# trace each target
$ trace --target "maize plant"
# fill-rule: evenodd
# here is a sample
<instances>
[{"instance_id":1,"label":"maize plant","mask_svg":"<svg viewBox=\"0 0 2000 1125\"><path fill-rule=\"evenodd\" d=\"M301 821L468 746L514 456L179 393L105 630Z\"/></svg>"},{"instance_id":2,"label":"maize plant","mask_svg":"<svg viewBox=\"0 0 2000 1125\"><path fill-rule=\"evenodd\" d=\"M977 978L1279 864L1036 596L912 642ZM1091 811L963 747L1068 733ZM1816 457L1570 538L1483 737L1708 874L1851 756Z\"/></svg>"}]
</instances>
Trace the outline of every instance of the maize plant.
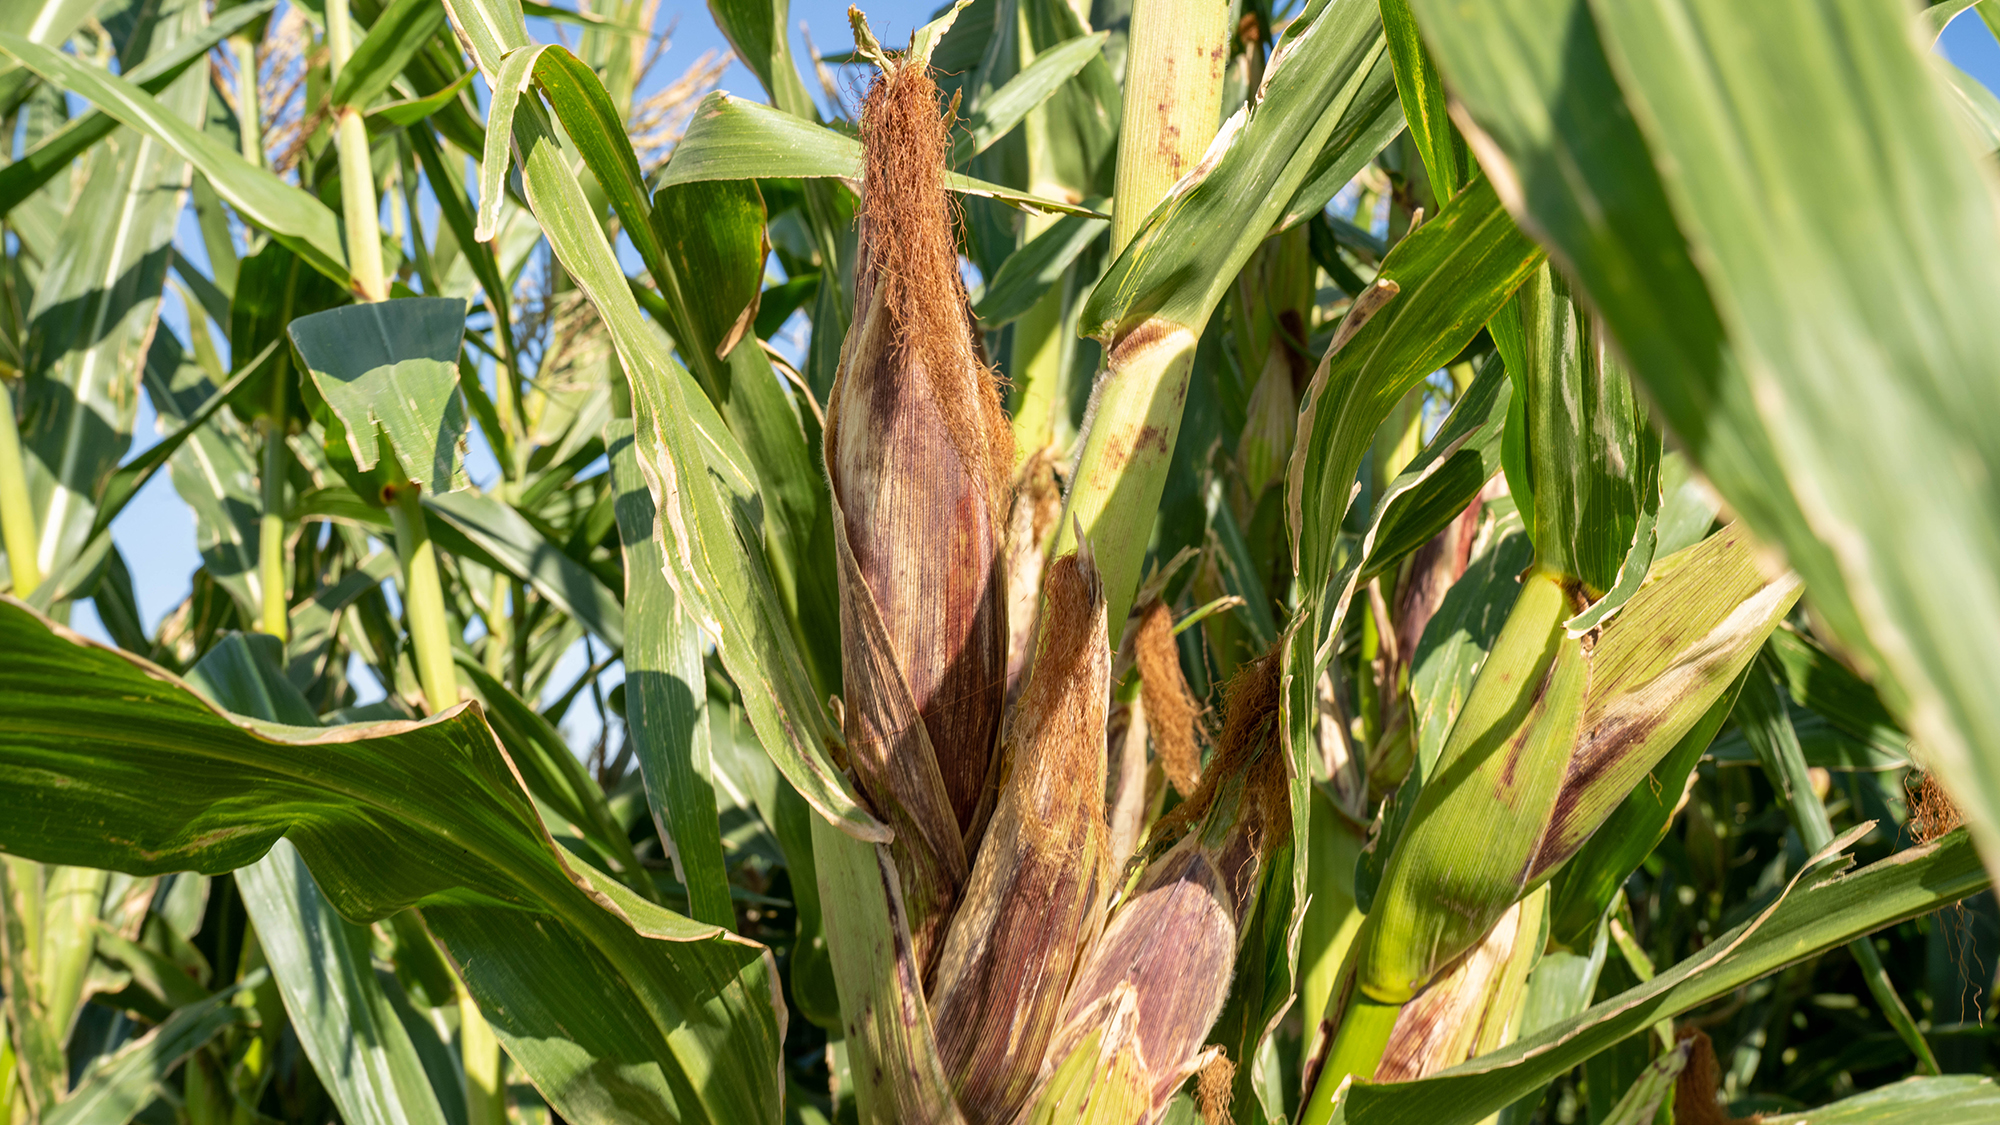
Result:
<instances>
[{"instance_id":1,"label":"maize plant","mask_svg":"<svg viewBox=\"0 0 2000 1125\"><path fill-rule=\"evenodd\" d=\"M2000 27L1995 4L1816 0L955 0L939 10L848 10L853 49L797 58L785 0L709 0L731 54L663 67L672 13L636 0L11 0L0 23L0 1123L622 1123L1685 1125L2000 1121L1992 1038L2000 857L2000 389L2000 101L1948 60ZM191 577L133 520L165 506L199 549Z\"/></svg>"}]
</instances>

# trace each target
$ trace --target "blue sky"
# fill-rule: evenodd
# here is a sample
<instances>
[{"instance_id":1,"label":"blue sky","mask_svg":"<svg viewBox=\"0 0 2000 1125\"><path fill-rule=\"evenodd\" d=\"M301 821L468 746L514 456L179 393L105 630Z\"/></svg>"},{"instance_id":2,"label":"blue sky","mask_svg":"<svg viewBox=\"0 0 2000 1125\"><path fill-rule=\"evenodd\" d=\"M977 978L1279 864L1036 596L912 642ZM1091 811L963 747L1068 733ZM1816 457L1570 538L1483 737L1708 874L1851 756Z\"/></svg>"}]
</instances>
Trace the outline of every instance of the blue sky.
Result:
<instances>
[{"instance_id":1,"label":"blue sky","mask_svg":"<svg viewBox=\"0 0 2000 1125\"><path fill-rule=\"evenodd\" d=\"M132 569L142 618L151 627L186 596L193 571L200 565L191 516L163 472L154 478L113 525L113 536ZM704 5L683 2L663 3L655 27L675 29L670 45L644 93L670 82L709 49L728 54L729 46L714 25ZM1990 88L2000 93L2000 46L1974 13L1968 12L1953 21L1939 41L1938 51ZM794 0L790 31L796 58L807 59L805 30L823 53L851 48L845 0ZM872 27L885 43L903 39L938 7L934 0L879 0L866 6ZM762 98L756 79L738 62L727 68L721 86L731 92ZM135 454L156 441L152 412L142 397L133 450ZM72 624L88 635L105 637L91 605L80 602L73 611ZM564 725L574 741L595 741L595 717L578 711L575 720ZM558 691L586 666L580 648L552 680ZM192 259L203 262L199 236L189 221L177 242ZM490 479L492 460L476 447L471 467L475 479ZM185 337L185 312L171 307L165 318ZM604 678L607 687L623 677L615 666ZM808 88L817 92L819 84L808 77Z\"/></svg>"}]
</instances>

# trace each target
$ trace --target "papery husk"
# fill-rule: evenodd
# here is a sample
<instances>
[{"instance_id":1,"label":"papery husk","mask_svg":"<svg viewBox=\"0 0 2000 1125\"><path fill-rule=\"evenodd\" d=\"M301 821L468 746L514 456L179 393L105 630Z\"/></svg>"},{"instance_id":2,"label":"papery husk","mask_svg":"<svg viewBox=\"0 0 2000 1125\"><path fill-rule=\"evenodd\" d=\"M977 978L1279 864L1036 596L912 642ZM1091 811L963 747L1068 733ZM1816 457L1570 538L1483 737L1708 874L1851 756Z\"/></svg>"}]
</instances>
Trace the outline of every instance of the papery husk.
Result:
<instances>
[{"instance_id":1,"label":"papery husk","mask_svg":"<svg viewBox=\"0 0 2000 1125\"><path fill-rule=\"evenodd\" d=\"M1542 934L1543 890L1505 911L1486 936L1401 1010L1372 1080L1379 1082L1416 1081L1510 1041L1519 1014L1526 981Z\"/></svg>"},{"instance_id":2,"label":"papery husk","mask_svg":"<svg viewBox=\"0 0 2000 1125\"><path fill-rule=\"evenodd\" d=\"M1109 864L1114 871L1123 869L1137 849L1164 785L1152 783L1156 776L1147 754L1149 727L1143 701L1137 698L1112 708L1106 728L1107 770L1105 803L1109 833Z\"/></svg>"},{"instance_id":3,"label":"papery husk","mask_svg":"<svg viewBox=\"0 0 2000 1125\"><path fill-rule=\"evenodd\" d=\"M1043 574L1061 514L1062 496L1056 473L1057 453L1052 449L1043 449L1029 456L1017 475L1013 486L1007 549L1007 608L1009 629L1006 700L1010 709L1017 700L1033 660Z\"/></svg>"},{"instance_id":4,"label":"papery husk","mask_svg":"<svg viewBox=\"0 0 2000 1125\"><path fill-rule=\"evenodd\" d=\"M893 845L919 964L930 966L996 791L991 782L1006 685L1005 512L1012 443L992 375L981 362L957 262L943 178L949 146L935 86L922 63L892 63L870 91L862 112L865 175L855 282L856 311L827 408L825 452L834 508L842 628L845 734L850 763L871 806L897 831Z\"/></svg>"},{"instance_id":5,"label":"papery husk","mask_svg":"<svg viewBox=\"0 0 2000 1125\"><path fill-rule=\"evenodd\" d=\"M1110 663L1102 585L1087 557L1071 554L1052 563L1044 587L1045 605L1035 668L1009 725L1001 794L956 915L948 930L931 994L939 1050L963 1113L974 1124L1010 1121L1033 1090L1071 973L1101 926L1110 873L1102 796L1105 777L1104 734L1109 694Z\"/></svg>"},{"instance_id":6,"label":"papery husk","mask_svg":"<svg viewBox=\"0 0 2000 1125\"><path fill-rule=\"evenodd\" d=\"M1574 637L1563 622L1586 605L1575 581L1538 569L1529 574L1385 867L1359 959L1358 988L1381 1003L1405 1004L1486 935L1505 910L1553 876L1727 688L1799 597L1798 576L1766 573L1746 529L1734 524L1659 562L1616 618Z\"/></svg>"},{"instance_id":7,"label":"papery husk","mask_svg":"<svg viewBox=\"0 0 2000 1125\"><path fill-rule=\"evenodd\" d=\"M1128 901L1116 911L1065 1000L1062 1026L1051 1046L1044 1072L1056 1071L1126 1003L1135 1016L1127 1041L1106 1050L1107 1064L1137 1065L1149 1094L1144 1113L1115 1120L1134 1123L1157 1121L1175 1092L1212 1055L1202 1047L1228 997L1242 927L1254 908L1265 860L1290 839L1289 794L1279 728L1277 659L1271 654L1246 666L1228 686L1224 732L1208 774L1196 793L1155 826L1165 852L1149 864Z\"/></svg>"},{"instance_id":8,"label":"papery husk","mask_svg":"<svg viewBox=\"0 0 2000 1125\"><path fill-rule=\"evenodd\" d=\"M1184 798L1196 792L1200 776L1200 752L1197 744L1198 709L1182 673L1171 610L1157 597L1137 611L1139 622L1134 639L1134 657L1141 679L1141 691L1155 753L1169 782Z\"/></svg>"}]
</instances>

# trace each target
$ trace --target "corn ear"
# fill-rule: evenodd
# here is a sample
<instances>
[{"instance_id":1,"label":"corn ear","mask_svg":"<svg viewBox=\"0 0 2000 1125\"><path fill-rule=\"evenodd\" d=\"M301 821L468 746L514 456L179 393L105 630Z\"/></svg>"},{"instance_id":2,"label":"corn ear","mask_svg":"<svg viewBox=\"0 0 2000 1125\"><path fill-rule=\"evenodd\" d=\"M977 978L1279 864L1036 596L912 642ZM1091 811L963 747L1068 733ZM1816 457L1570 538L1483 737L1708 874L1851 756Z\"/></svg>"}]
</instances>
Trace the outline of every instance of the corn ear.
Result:
<instances>
[{"instance_id":1,"label":"corn ear","mask_svg":"<svg viewBox=\"0 0 2000 1125\"><path fill-rule=\"evenodd\" d=\"M957 263L944 187L949 135L926 64L914 55L906 62L888 61L863 106L864 184L855 285L857 314L845 341L827 410L825 453L834 507L843 653L844 725L850 760L864 793L895 830L894 853L919 963L929 965L992 800L990 780L1006 684L1005 496L1012 467L1011 438L990 373L980 359Z\"/></svg>"},{"instance_id":2,"label":"corn ear","mask_svg":"<svg viewBox=\"0 0 2000 1125\"><path fill-rule=\"evenodd\" d=\"M1544 935L1547 892L1543 887L1508 909L1483 939L1400 1011L1372 1080L1382 1082L1417 1080L1499 1047L1510 1039L1524 1000L1526 980Z\"/></svg>"},{"instance_id":3,"label":"corn ear","mask_svg":"<svg viewBox=\"0 0 2000 1125\"><path fill-rule=\"evenodd\" d=\"M1109 879L1107 830L1104 820L1105 728L1110 672L1103 590L1088 557L1067 555L1051 564L1047 578L1039 649L1032 674L1009 728L1001 794L958 910L949 927L932 991L939 1050L963 1113L973 1123L1010 1122L1034 1089L1045 1049L1061 1012L1062 993L1100 924Z\"/></svg>"},{"instance_id":4,"label":"corn ear","mask_svg":"<svg viewBox=\"0 0 2000 1125\"><path fill-rule=\"evenodd\" d=\"M1096 1119L1128 1125L1157 1120L1175 1091L1209 1059L1202 1046L1228 997L1241 932L1255 905L1267 860L1290 842L1290 795L1279 726L1277 662L1274 654L1249 664L1228 687L1225 728L1215 759L1198 791L1155 826L1155 835L1175 842L1147 867L1128 901L1118 909L1073 984L1045 1067L1061 1071L1100 1029L1097 1079L1125 1091L1136 1074L1146 1093L1142 1112ZM1134 1016L1128 1027L1115 1018L1129 1006Z\"/></svg>"},{"instance_id":5,"label":"corn ear","mask_svg":"<svg viewBox=\"0 0 2000 1125\"><path fill-rule=\"evenodd\" d=\"M1574 582L1539 571L1530 574L1389 860L1363 938L1358 987L1384 1003L1405 1003L1476 943L1517 899L1541 884L1588 839L1630 789L1701 719L1795 602L1801 589L1796 575L1766 578L1747 532L1734 525L1660 562L1616 618L1579 636L1569 636L1561 620L1580 598Z\"/></svg>"},{"instance_id":6,"label":"corn ear","mask_svg":"<svg viewBox=\"0 0 2000 1125\"><path fill-rule=\"evenodd\" d=\"M1570 597L1559 579L1538 571L1523 580L1522 589L1384 871L1364 933L1358 987L1377 1002L1406 1003L1443 968L1478 943L1525 889L1530 865L1556 796L1588 682L1581 646L1563 643L1562 621L1569 613Z\"/></svg>"},{"instance_id":7,"label":"corn ear","mask_svg":"<svg viewBox=\"0 0 2000 1125\"><path fill-rule=\"evenodd\" d=\"M1011 708L1017 699L1033 659L1042 582L1062 505L1061 486L1056 474L1056 453L1044 448L1029 455L1016 476L1009 519L1007 546L1007 613L1009 629L1007 652L1006 704Z\"/></svg>"}]
</instances>

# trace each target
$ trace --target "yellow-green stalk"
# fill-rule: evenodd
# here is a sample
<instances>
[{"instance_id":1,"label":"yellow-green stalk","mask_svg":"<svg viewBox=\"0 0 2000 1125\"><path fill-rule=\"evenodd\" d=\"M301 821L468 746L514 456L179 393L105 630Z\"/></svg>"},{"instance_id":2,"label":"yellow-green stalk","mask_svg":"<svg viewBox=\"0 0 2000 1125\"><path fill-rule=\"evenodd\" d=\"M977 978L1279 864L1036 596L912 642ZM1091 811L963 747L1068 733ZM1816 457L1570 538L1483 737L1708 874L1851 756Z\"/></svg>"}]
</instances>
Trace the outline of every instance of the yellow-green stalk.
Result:
<instances>
[{"instance_id":1,"label":"yellow-green stalk","mask_svg":"<svg viewBox=\"0 0 2000 1125\"><path fill-rule=\"evenodd\" d=\"M421 486L408 480L384 436L381 462L395 479L387 491L393 493L390 510L399 556L404 568L404 607L415 655L418 676L430 712L437 713L459 703L455 666L434 544L429 536L421 501Z\"/></svg>"},{"instance_id":2,"label":"yellow-green stalk","mask_svg":"<svg viewBox=\"0 0 2000 1125\"><path fill-rule=\"evenodd\" d=\"M272 381L272 400L264 431L264 457L260 476L262 510L259 538L259 580L261 603L259 630L285 643L288 637L289 585L286 579L285 555L284 486L288 461L286 450L288 365L282 365Z\"/></svg>"},{"instance_id":3,"label":"yellow-green stalk","mask_svg":"<svg viewBox=\"0 0 2000 1125\"><path fill-rule=\"evenodd\" d=\"M497 1037L461 981L457 987L457 1003L460 1019L460 1042L465 1081L466 1110L468 1125L504 1125L507 1120L505 1084L503 1078L504 1061Z\"/></svg>"},{"instance_id":4,"label":"yellow-green stalk","mask_svg":"<svg viewBox=\"0 0 2000 1125\"><path fill-rule=\"evenodd\" d=\"M1058 554L1075 548L1072 529L1077 526L1100 548L1099 563L1106 589L1109 628L1121 630L1137 585L1138 572L1178 430L1199 329L1156 319L1123 336L1110 350L1093 396L1065 513L1052 551ZM1196 168L1217 131L1229 40L1228 5L1214 0L1136 0L1127 55L1112 225L1112 255L1121 252L1174 184ZM1159 471L1133 470L1138 462L1159 462Z\"/></svg>"},{"instance_id":5,"label":"yellow-green stalk","mask_svg":"<svg viewBox=\"0 0 2000 1125\"><path fill-rule=\"evenodd\" d=\"M258 81L258 67L255 41L250 35L239 34L228 38L228 44L238 75L238 104L237 108L242 154L252 165L262 167L264 161Z\"/></svg>"},{"instance_id":6,"label":"yellow-green stalk","mask_svg":"<svg viewBox=\"0 0 2000 1125\"><path fill-rule=\"evenodd\" d=\"M387 300L388 292L383 272L378 207L366 129L361 117L361 106L334 106L335 126L349 271L356 296L363 301ZM354 50L348 0L326 0L325 21L331 81L336 82Z\"/></svg>"},{"instance_id":7,"label":"yellow-green stalk","mask_svg":"<svg viewBox=\"0 0 2000 1125\"><path fill-rule=\"evenodd\" d=\"M30 596L42 581L36 557L38 541L31 498L26 485L25 471L11 389L0 383L0 545L4 545L9 559L13 596L24 599Z\"/></svg>"},{"instance_id":8,"label":"yellow-green stalk","mask_svg":"<svg viewBox=\"0 0 2000 1125\"><path fill-rule=\"evenodd\" d=\"M1215 0L1136 0L1132 8L1124 84L1122 123L1117 157L1111 251L1114 257L1124 249L1171 186L1197 165L1219 126L1220 101L1229 51L1229 4Z\"/></svg>"}]
</instances>

